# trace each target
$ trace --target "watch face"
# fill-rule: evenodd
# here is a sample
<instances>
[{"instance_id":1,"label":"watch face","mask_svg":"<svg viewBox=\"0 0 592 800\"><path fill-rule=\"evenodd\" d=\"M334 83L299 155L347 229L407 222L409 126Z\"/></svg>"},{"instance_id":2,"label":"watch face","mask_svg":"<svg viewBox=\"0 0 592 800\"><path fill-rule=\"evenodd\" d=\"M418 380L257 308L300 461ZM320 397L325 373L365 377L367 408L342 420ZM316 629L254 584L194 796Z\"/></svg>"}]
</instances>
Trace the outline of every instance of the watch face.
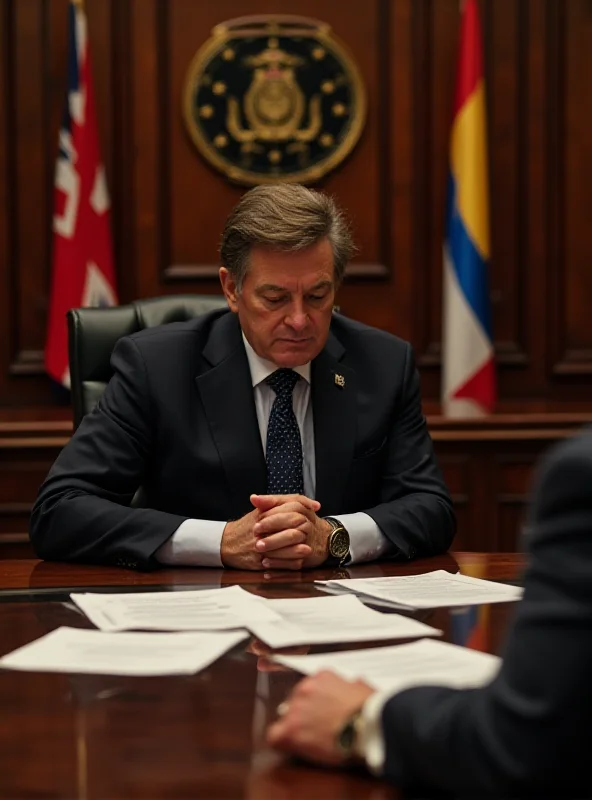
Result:
<instances>
[{"instance_id":1,"label":"watch face","mask_svg":"<svg viewBox=\"0 0 592 800\"><path fill-rule=\"evenodd\" d=\"M352 721L348 719L348 721L338 734L338 743L344 754L348 756L351 754L353 748L355 737L355 728Z\"/></svg>"},{"instance_id":2,"label":"watch face","mask_svg":"<svg viewBox=\"0 0 592 800\"><path fill-rule=\"evenodd\" d=\"M347 556L349 552L350 543L349 534L343 529L338 529L332 534L330 541L330 551L332 556L341 559Z\"/></svg>"}]
</instances>

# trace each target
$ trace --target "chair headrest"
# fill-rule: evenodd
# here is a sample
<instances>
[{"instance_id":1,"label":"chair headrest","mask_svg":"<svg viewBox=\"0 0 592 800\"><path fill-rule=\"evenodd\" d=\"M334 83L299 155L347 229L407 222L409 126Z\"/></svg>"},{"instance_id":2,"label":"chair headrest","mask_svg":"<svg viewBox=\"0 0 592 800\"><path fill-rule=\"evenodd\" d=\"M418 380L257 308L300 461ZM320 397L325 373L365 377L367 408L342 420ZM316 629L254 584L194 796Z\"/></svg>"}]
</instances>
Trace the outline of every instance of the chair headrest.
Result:
<instances>
[{"instance_id":1,"label":"chair headrest","mask_svg":"<svg viewBox=\"0 0 592 800\"><path fill-rule=\"evenodd\" d=\"M210 311L227 307L225 297L218 295L173 295L137 301L130 304L111 308L87 308L73 309L68 312L70 371L74 422L77 427L81 420L97 403L112 375L110 362L113 349L120 338L144 329L174 322L187 321Z\"/></svg>"}]
</instances>

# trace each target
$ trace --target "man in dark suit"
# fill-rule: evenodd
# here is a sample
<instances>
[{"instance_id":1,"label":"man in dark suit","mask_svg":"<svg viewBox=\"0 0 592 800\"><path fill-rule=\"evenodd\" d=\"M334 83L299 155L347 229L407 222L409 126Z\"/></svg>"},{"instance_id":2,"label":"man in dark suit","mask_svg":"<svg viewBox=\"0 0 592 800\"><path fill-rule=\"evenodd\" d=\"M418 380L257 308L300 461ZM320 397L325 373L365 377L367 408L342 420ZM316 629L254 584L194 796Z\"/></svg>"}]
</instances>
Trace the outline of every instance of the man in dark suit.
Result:
<instances>
[{"instance_id":1,"label":"man in dark suit","mask_svg":"<svg viewBox=\"0 0 592 800\"><path fill-rule=\"evenodd\" d=\"M269 740L275 746L322 763L340 765L354 755L363 758L371 769L402 787L419 787L433 796L434 789L470 798L499 797L591 797L588 757L592 733L592 435L590 431L559 446L545 461L536 488L528 533L530 557L525 577L525 592L506 640L501 671L489 686L471 690L425 687L410 689L391 696L378 694L361 682L349 683L328 672L303 680L284 706L288 712L269 730ZM352 731L348 753L337 746L345 731Z\"/></svg>"},{"instance_id":2,"label":"man in dark suit","mask_svg":"<svg viewBox=\"0 0 592 800\"><path fill-rule=\"evenodd\" d=\"M353 248L345 218L330 198L297 185L259 186L245 194L227 221L222 239L220 279L230 310L217 311L188 322L147 330L119 341L112 358L114 375L95 410L87 416L56 461L40 491L32 514L31 540L40 557L148 568L164 563L260 569L313 567L325 563L351 563L383 557L411 558L446 551L454 535L454 517L421 410L419 382L410 345L391 335L333 314L334 297ZM129 506L140 484L147 500L143 509Z\"/></svg>"}]
</instances>

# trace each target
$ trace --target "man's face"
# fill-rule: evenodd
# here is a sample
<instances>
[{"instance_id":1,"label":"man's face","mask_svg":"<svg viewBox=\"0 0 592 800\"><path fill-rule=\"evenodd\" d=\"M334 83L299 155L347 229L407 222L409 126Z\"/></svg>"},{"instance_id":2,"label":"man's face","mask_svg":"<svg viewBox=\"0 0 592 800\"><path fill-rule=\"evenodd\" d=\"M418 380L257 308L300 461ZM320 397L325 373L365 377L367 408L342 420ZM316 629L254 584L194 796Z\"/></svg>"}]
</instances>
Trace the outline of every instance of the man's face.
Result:
<instances>
[{"instance_id":1,"label":"man's face","mask_svg":"<svg viewBox=\"0 0 592 800\"><path fill-rule=\"evenodd\" d=\"M257 354L278 366L291 368L302 365L316 357L323 347L328 335L335 294L335 284L332 246L327 238L309 247L294 253L277 251L266 247L254 246L250 254L249 267L239 295L234 281L224 266L220 270L220 280L231 310L238 314L243 333Z\"/></svg>"}]
</instances>

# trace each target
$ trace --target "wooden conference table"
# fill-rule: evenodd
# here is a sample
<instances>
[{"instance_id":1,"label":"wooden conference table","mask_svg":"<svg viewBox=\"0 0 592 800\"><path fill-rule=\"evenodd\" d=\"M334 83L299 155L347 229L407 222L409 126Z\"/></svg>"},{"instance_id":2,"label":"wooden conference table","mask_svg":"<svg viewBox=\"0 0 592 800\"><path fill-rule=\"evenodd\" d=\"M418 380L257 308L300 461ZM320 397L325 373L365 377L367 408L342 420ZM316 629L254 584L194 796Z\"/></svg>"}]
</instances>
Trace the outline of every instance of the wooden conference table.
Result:
<instances>
[{"instance_id":1,"label":"wooden conference table","mask_svg":"<svg viewBox=\"0 0 592 800\"><path fill-rule=\"evenodd\" d=\"M122 798L248 798L252 800L296 800L331 797L388 800L401 797L395 788L357 772L321 770L289 761L267 749L263 736L278 704L299 678L294 672L275 670L258 643L250 641L238 646L203 672L191 677L133 678L0 671L0 798L79 798L83 800L111 800ZM139 591L157 587L165 590L238 584L266 597L293 597L317 595L313 580L335 577L335 571L319 570L296 574L273 572L267 574L207 569L169 569L145 574L121 569L10 560L0 562L0 656L60 626L93 627L67 603L69 590L94 587L103 591ZM457 553L405 564L372 564L349 569L350 577L414 574L440 568L497 580L520 581L524 557L514 554ZM497 653L515 604L490 605L480 637L489 651ZM421 619L444 630L447 640L455 639L449 610L421 611Z\"/></svg>"}]
</instances>

